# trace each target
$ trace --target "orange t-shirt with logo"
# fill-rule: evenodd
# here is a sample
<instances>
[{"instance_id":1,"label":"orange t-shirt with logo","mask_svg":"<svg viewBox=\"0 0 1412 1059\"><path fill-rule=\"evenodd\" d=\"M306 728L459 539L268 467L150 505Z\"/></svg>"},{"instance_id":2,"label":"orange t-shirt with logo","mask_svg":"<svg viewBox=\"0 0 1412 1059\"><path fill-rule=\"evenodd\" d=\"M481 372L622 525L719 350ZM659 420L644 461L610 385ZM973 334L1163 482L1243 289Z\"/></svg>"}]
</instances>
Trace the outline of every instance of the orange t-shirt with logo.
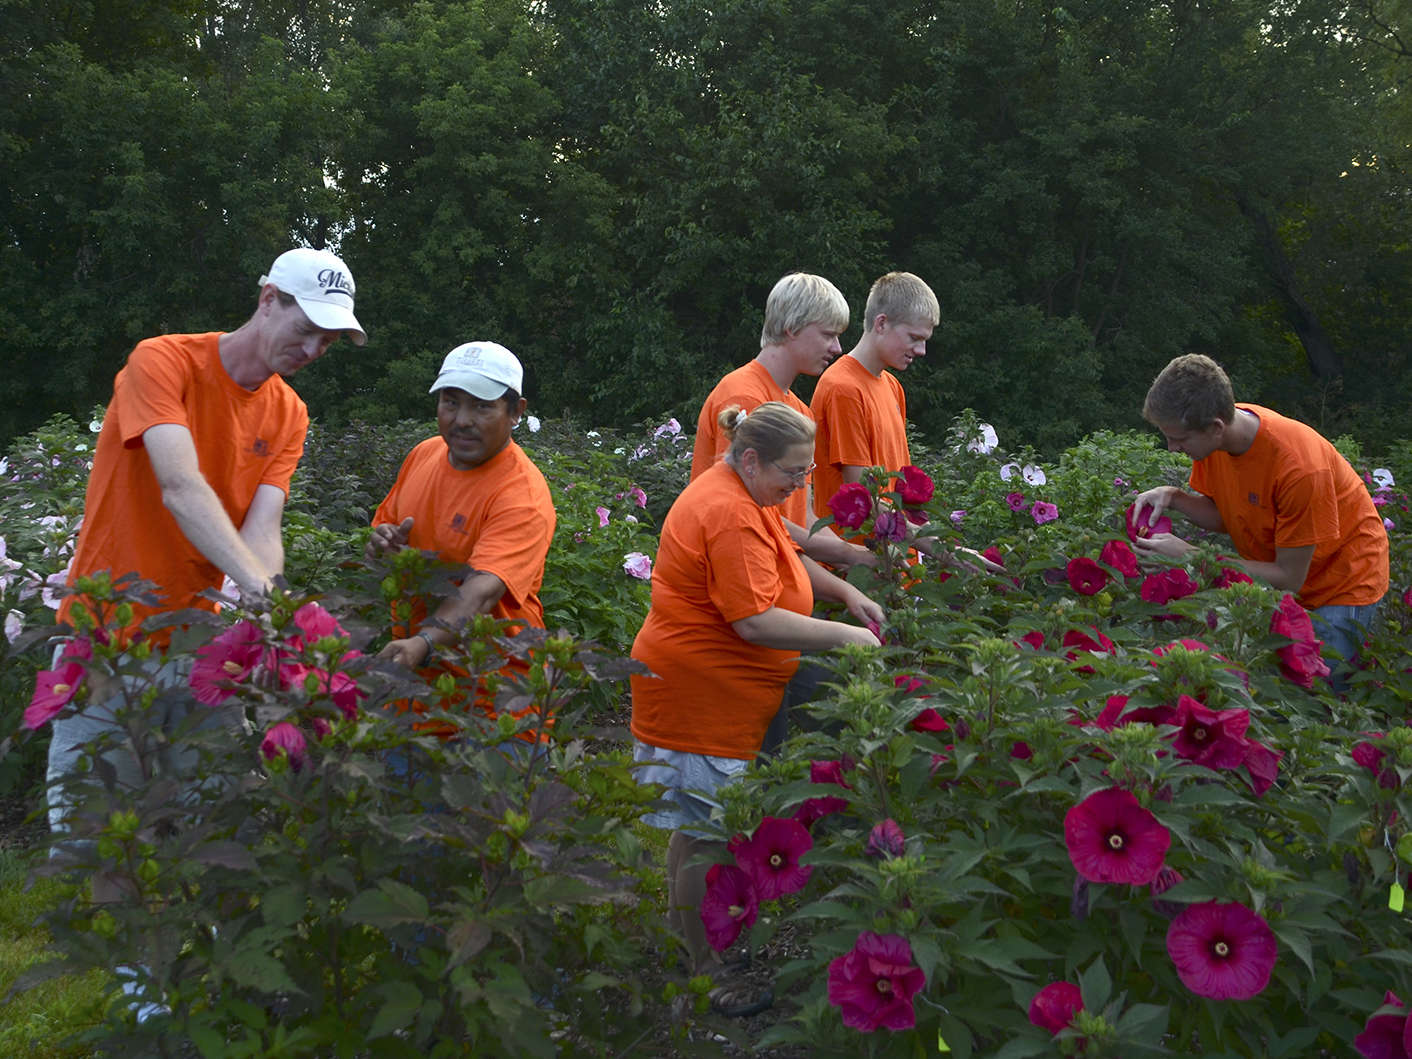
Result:
<instances>
[{"instance_id":1,"label":"orange t-shirt with logo","mask_svg":"<svg viewBox=\"0 0 1412 1059\"><path fill-rule=\"evenodd\" d=\"M797 668L799 652L755 646L741 638L731 623L776 607L806 615L812 611L813 595L808 576L777 508L757 505L732 467L718 461L680 494L664 521L652 577L651 607L630 654L648 666L655 676L633 675L631 730L636 738L652 746L720 757L752 760L760 749L767 726L779 708L784 687Z\"/></svg>"},{"instance_id":2,"label":"orange t-shirt with logo","mask_svg":"<svg viewBox=\"0 0 1412 1059\"><path fill-rule=\"evenodd\" d=\"M761 404L772 401L783 402L811 420L813 416L808 406L790 390L782 390L759 360L754 360L724 376L709 394L698 417L690 479L694 480L719 461L729 447L729 442L719 427L718 416L726 408L737 404L748 413ZM784 518L807 529L813 524L808 505L809 480L797 490L778 508Z\"/></svg>"},{"instance_id":3,"label":"orange t-shirt with logo","mask_svg":"<svg viewBox=\"0 0 1412 1059\"><path fill-rule=\"evenodd\" d=\"M161 606L134 605L135 623L152 614L186 608L214 610L216 605L197 594L220 587L225 575L190 543L162 502L161 490L143 446L143 432L158 424L178 424L190 430L202 476L208 481L234 526L240 528L259 485L273 485L288 493L290 479L302 454L308 423L306 405L281 377L273 375L252 392L233 381L219 359L219 332L160 336L139 342L118 374L97 443L70 580L108 569L115 579L131 572L156 583ZM60 619L68 621L77 597L68 597L61 608ZM170 638L165 629L151 638L160 645Z\"/></svg>"},{"instance_id":4,"label":"orange t-shirt with logo","mask_svg":"<svg viewBox=\"0 0 1412 1059\"><path fill-rule=\"evenodd\" d=\"M850 355L837 359L821 376L810 404L817 426L814 508L818 518L830 515L828 502L843 484L843 466L871 467L880 466L892 472L912 463L906 432L905 392L896 377L884 369L876 378L854 357Z\"/></svg>"},{"instance_id":5,"label":"orange t-shirt with logo","mask_svg":"<svg viewBox=\"0 0 1412 1059\"><path fill-rule=\"evenodd\" d=\"M1379 601L1389 585L1389 545L1386 530L1364 483L1332 444L1307 425L1260 406L1241 404L1236 407L1259 416L1259 426L1251 448L1238 456L1219 451L1193 463L1189 484L1215 502L1228 532L1242 558L1272 563L1277 548L1315 547L1308 575L1297 597L1307 609L1328 605L1361 606Z\"/></svg>"},{"instance_id":6,"label":"orange t-shirt with logo","mask_svg":"<svg viewBox=\"0 0 1412 1059\"><path fill-rule=\"evenodd\" d=\"M400 523L409 516L414 519L408 546L436 553L441 560L497 576L506 589L489 613L494 617L541 628L546 624L538 594L542 585L545 562L557 520L551 494L542 473L514 441L479 467L459 471L450 465L446 443L439 435L421 442L408 454L390 491L373 516L373 524ZM417 601L407 635L414 634L427 614L424 602ZM428 668L431 677L444 670L465 678L465 670L440 663ZM525 672L524 662L512 659L501 672ZM478 704L493 717L496 712L482 699Z\"/></svg>"}]
</instances>

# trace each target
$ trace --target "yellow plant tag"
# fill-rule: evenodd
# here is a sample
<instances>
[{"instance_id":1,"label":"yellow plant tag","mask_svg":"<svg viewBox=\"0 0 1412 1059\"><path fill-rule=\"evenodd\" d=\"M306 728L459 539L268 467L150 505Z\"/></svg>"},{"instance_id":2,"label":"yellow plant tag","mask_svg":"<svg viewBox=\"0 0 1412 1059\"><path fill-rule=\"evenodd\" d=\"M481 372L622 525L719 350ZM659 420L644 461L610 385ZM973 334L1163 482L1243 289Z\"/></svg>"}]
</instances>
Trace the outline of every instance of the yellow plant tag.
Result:
<instances>
[{"instance_id":1,"label":"yellow plant tag","mask_svg":"<svg viewBox=\"0 0 1412 1059\"><path fill-rule=\"evenodd\" d=\"M1396 913L1400 913L1403 911L1405 894L1404 888L1398 882L1394 881L1391 886L1389 895L1388 904L1389 908Z\"/></svg>"},{"instance_id":2,"label":"yellow plant tag","mask_svg":"<svg viewBox=\"0 0 1412 1059\"><path fill-rule=\"evenodd\" d=\"M952 1051L949 1046L945 1041L940 1031L938 1031L937 1044L938 1053L948 1053Z\"/></svg>"}]
</instances>

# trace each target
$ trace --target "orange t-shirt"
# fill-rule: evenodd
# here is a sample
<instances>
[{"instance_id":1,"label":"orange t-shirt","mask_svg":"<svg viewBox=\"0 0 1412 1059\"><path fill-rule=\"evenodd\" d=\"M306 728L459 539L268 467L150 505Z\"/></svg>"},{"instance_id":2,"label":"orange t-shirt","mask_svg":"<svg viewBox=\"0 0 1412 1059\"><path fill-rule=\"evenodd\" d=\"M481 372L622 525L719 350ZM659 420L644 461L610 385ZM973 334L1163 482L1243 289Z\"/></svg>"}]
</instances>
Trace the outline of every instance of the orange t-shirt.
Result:
<instances>
[{"instance_id":1,"label":"orange t-shirt","mask_svg":"<svg viewBox=\"0 0 1412 1059\"><path fill-rule=\"evenodd\" d=\"M1315 545L1308 575L1297 597L1305 607L1372 604L1382 598L1389 585L1389 543L1383 523L1362 480L1332 444L1307 425L1259 406L1239 404L1259 417L1259 428L1250 449L1238 456L1219 451L1193 464L1190 485L1216 502L1227 531L1242 558L1266 562L1274 561L1276 549Z\"/></svg>"},{"instance_id":2,"label":"orange t-shirt","mask_svg":"<svg viewBox=\"0 0 1412 1059\"><path fill-rule=\"evenodd\" d=\"M507 588L490 612L491 616L543 628L545 623L538 593L542 584L545 562L557 520L549 488L541 472L513 440L482 466L460 471L450 465L446 442L438 435L421 442L408 454L390 491L373 516L373 524L401 522L409 516L414 519L408 546L436 553L441 560L497 576ZM425 604L418 600L407 635L414 634L426 616ZM429 676L448 671L461 678L467 675L463 669L442 663L427 668ZM501 672L525 672L525 663L512 659ZM478 704L494 718L496 712L483 699Z\"/></svg>"},{"instance_id":3,"label":"orange t-shirt","mask_svg":"<svg viewBox=\"0 0 1412 1059\"><path fill-rule=\"evenodd\" d=\"M911 463L906 431L906 410L904 390L895 376L885 370L875 377L854 357L850 355L838 359L821 375L810 406L818 426L814 503L815 514L820 518L831 514L827 504L843 483L843 466L873 467L877 465L894 472Z\"/></svg>"},{"instance_id":4,"label":"orange t-shirt","mask_svg":"<svg viewBox=\"0 0 1412 1059\"><path fill-rule=\"evenodd\" d=\"M142 434L156 424L180 424L191 432L200 470L236 528L241 527L258 485L271 484L286 492L302 451L308 424L306 405L280 376L272 376L252 392L233 382L219 359L219 333L204 334L159 336L139 342L115 378L114 390L98 440L70 579L108 569L115 578L133 572L156 583L163 603L157 607L134 605L135 623L152 614L191 607L214 611L215 605L197 594L221 586L224 574L189 542L162 502L161 491L143 445ZM60 620L68 620L76 597L68 597L60 609ZM170 638L165 629L151 638L160 645Z\"/></svg>"},{"instance_id":5,"label":"orange t-shirt","mask_svg":"<svg viewBox=\"0 0 1412 1059\"><path fill-rule=\"evenodd\" d=\"M808 406L790 390L781 390L766 368L756 359L724 376L709 394L699 414L690 477L693 481L719 461L730 445L717 423L719 414L730 405L738 405L748 413L761 404L771 401L783 402L812 420L813 416ZM809 480L803 488L798 489L778 508L784 518L807 529L812 525L808 504Z\"/></svg>"},{"instance_id":6,"label":"orange t-shirt","mask_svg":"<svg viewBox=\"0 0 1412 1059\"><path fill-rule=\"evenodd\" d=\"M738 759L755 758L768 725L779 708L784 687L797 668L799 652L754 646L740 637L730 623L777 607L806 615L812 611L813 596L809 578L776 507L759 507L731 466L718 462L681 492L664 521L652 579L652 605L630 653L656 676L633 675L631 730L637 739L657 747Z\"/></svg>"}]
</instances>

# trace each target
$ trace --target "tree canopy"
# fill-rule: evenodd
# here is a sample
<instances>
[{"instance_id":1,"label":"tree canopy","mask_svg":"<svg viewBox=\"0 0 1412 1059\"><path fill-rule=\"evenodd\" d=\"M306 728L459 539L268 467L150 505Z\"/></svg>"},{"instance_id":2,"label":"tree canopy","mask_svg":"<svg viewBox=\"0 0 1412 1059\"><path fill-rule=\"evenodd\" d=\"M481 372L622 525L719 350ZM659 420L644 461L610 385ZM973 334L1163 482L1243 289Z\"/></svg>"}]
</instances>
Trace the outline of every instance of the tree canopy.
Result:
<instances>
[{"instance_id":1,"label":"tree canopy","mask_svg":"<svg viewBox=\"0 0 1412 1059\"><path fill-rule=\"evenodd\" d=\"M857 0L673 0L649 6L627 0L301 0L297 3L197 0L11 1L0 6L0 324L12 370L0 436L104 400L128 350L146 334L236 327L254 307L255 281L277 254L297 242L338 249L355 273L367 347L342 346L295 380L317 417L426 415L428 378L442 353L463 340L494 337L522 356L532 405L610 425L670 412L689 419L716 378L755 354L765 293L793 268L829 275L851 301L855 339L869 282L890 268L913 270L936 289L944 313L928 355L906 377L912 418L934 436L963 406L1042 449L1100 427L1133 425L1148 381L1173 354L1208 351L1231 371L1238 394L1378 445L1406 434L1412 289L1409 75L1412 7L1406 0L1152 0L861 2Z\"/></svg>"}]
</instances>

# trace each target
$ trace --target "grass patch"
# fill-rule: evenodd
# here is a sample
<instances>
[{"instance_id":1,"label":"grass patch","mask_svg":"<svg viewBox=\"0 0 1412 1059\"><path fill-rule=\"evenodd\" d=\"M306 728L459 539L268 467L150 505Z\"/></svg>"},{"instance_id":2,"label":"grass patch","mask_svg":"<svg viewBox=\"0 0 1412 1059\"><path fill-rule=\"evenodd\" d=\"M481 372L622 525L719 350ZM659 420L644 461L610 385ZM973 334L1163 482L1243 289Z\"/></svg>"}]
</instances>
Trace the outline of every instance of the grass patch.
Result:
<instances>
[{"instance_id":1,"label":"grass patch","mask_svg":"<svg viewBox=\"0 0 1412 1059\"><path fill-rule=\"evenodd\" d=\"M37 1059L70 1059L94 1054L88 1046L63 1044L73 1034L103 1021L109 977L98 970L79 976L64 976L5 999L0 1005L0 1055L20 1055ZM23 971L49 957L49 934L35 922L41 913L53 907L69 890L63 883L43 878L28 885L28 870L31 854L0 849L0 998L4 996Z\"/></svg>"}]
</instances>

